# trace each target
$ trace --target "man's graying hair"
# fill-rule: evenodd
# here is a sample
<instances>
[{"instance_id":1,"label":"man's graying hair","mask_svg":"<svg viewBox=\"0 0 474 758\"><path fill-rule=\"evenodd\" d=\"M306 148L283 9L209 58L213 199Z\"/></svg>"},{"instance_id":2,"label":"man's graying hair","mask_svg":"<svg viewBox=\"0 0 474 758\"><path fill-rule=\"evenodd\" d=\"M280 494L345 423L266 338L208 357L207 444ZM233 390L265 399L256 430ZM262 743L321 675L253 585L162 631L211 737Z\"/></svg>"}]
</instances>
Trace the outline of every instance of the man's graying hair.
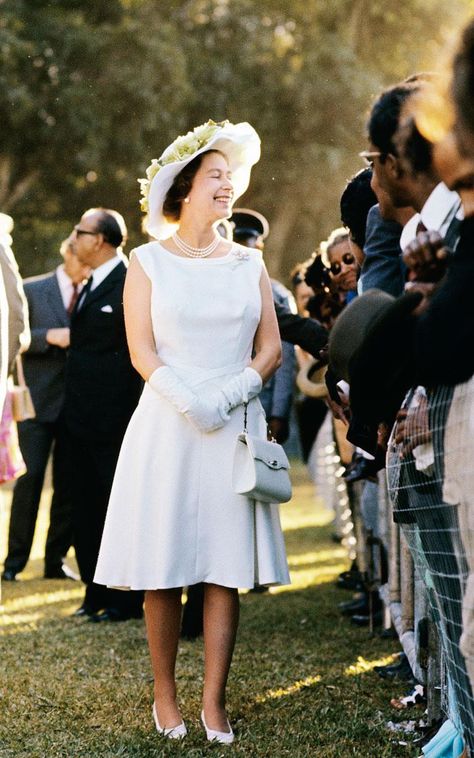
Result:
<instances>
[{"instance_id":1,"label":"man's graying hair","mask_svg":"<svg viewBox=\"0 0 474 758\"><path fill-rule=\"evenodd\" d=\"M105 208L92 208L87 213L97 212L99 215L96 224L96 231L103 235L105 241L115 248L120 247L126 240L126 228L122 219L123 228L118 218L119 214L115 211Z\"/></svg>"}]
</instances>

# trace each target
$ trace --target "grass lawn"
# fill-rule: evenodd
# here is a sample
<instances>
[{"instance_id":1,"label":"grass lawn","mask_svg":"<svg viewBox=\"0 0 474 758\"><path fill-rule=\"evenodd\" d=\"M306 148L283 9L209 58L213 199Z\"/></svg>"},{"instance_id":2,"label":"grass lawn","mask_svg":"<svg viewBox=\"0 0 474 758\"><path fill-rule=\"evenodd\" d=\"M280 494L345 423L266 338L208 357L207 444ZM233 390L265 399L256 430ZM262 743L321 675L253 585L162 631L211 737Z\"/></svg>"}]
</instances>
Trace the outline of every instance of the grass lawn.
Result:
<instances>
[{"instance_id":1,"label":"grass lawn","mask_svg":"<svg viewBox=\"0 0 474 758\"><path fill-rule=\"evenodd\" d=\"M232 748L206 743L199 721L203 650L201 641L180 643L177 671L180 701L189 732L183 743L167 742L155 733L151 716L152 680L142 621L95 625L71 618L71 613L82 601L82 588L77 582L42 579L41 547L44 542L46 510L43 504L32 559L19 582L3 585L3 605L0 620L0 758L86 758L122 756L141 758L181 755L191 758L201 756L310 757L327 758L417 756L421 750L396 744L396 737L385 729L386 721L420 717L420 712L397 715L389 706L390 697L404 693L404 684L387 684L371 670L374 665L387 662L399 646L395 642L369 637L367 630L354 628L337 612L337 603L351 596L334 588L334 577L348 565L344 550L331 541L330 515L315 497L301 466L294 466L295 498L282 509L292 580L291 587L277 589L263 595L242 595L241 625L228 690L229 713L237 736ZM4 516L1 536L4 544L6 525Z\"/></svg>"}]
</instances>

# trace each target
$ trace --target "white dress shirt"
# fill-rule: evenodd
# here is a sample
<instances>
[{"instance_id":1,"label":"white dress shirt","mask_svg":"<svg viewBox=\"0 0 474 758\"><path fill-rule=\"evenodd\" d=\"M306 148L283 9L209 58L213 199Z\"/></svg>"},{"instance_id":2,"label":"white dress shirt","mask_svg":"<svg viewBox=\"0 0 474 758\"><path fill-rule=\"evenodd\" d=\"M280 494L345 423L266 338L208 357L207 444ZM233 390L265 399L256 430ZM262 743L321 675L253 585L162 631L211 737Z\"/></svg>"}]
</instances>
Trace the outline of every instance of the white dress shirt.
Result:
<instances>
[{"instance_id":1,"label":"white dress shirt","mask_svg":"<svg viewBox=\"0 0 474 758\"><path fill-rule=\"evenodd\" d=\"M62 299L65 310L67 311L73 294L74 288L73 282L64 269L64 264L60 264L56 270L56 275ZM77 291L80 293L83 287L83 283L79 283Z\"/></svg>"},{"instance_id":2,"label":"white dress shirt","mask_svg":"<svg viewBox=\"0 0 474 758\"><path fill-rule=\"evenodd\" d=\"M462 219L463 216L460 197L456 192L450 191L444 183L440 182L433 190L427 199L421 211L413 216L405 225L402 232L400 240L400 246L403 251L416 237L418 224L421 222L427 230L435 230L443 237L454 217Z\"/></svg>"},{"instance_id":3,"label":"white dress shirt","mask_svg":"<svg viewBox=\"0 0 474 758\"><path fill-rule=\"evenodd\" d=\"M91 292L98 287L112 271L118 264L122 262L122 258L118 255L115 256L99 266L93 270L91 276L92 280L90 288Z\"/></svg>"}]
</instances>

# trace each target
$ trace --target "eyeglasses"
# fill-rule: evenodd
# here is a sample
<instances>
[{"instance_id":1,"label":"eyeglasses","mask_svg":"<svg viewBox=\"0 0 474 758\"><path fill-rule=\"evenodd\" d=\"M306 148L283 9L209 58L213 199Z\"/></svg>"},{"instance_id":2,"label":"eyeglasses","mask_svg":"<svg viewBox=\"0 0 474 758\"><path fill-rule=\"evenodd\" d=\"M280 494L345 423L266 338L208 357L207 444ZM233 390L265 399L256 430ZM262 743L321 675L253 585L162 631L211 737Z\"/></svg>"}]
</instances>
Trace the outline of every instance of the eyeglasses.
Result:
<instances>
[{"instance_id":1,"label":"eyeglasses","mask_svg":"<svg viewBox=\"0 0 474 758\"><path fill-rule=\"evenodd\" d=\"M348 266L353 264L355 262L355 258L353 254L349 252L342 254L342 263ZM342 267L341 262L336 261L331 264L329 268L332 274L335 276L341 273Z\"/></svg>"},{"instance_id":2,"label":"eyeglasses","mask_svg":"<svg viewBox=\"0 0 474 758\"><path fill-rule=\"evenodd\" d=\"M374 157L379 157L383 154L379 151L368 151L364 150L359 153L359 157L361 157L367 167L373 168L374 162Z\"/></svg>"},{"instance_id":3,"label":"eyeglasses","mask_svg":"<svg viewBox=\"0 0 474 758\"><path fill-rule=\"evenodd\" d=\"M100 234L100 232L94 231L84 230L80 229L77 225L76 227L75 225L74 230L78 236L81 235L96 235Z\"/></svg>"}]
</instances>

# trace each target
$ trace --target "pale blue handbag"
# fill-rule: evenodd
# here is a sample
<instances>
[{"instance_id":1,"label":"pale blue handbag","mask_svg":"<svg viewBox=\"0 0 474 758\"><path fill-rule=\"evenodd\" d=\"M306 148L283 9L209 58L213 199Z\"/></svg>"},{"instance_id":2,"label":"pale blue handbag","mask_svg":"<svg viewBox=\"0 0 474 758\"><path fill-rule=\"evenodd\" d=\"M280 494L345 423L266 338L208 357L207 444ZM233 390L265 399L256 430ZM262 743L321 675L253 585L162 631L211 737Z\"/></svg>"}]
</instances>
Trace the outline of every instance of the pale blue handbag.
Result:
<instances>
[{"instance_id":1,"label":"pale blue handbag","mask_svg":"<svg viewBox=\"0 0 474 758\"><path fill-rule=\"evenodd\" d=\"M234 492L264 503L284 503L290 501L292 494L292 487L289 472L290 465L286 454L282 446L275 441L269 441L249 434L246 428L247 414L247 408L245 405L244 431L238 435L234 457L232 479Z\"/></svg>"}]
</instances>

